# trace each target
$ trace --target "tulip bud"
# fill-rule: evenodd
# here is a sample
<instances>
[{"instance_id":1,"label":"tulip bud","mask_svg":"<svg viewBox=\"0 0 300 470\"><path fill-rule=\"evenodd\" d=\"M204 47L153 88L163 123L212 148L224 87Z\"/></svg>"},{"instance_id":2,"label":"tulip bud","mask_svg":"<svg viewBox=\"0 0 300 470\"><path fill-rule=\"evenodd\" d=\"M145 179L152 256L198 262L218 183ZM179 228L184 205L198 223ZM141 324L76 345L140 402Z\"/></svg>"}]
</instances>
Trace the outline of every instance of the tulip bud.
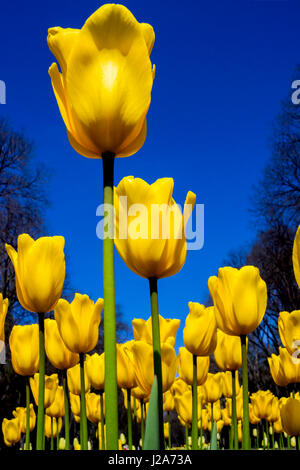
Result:
<instances>
[{"instance_id":1,"label":"tulip bud","mask_svg":"<svg viewBox=\"0 0 300 470\"><path fill-rule=\"evenodd\" d=\"M18 238L18 248L17 252L12 246L6 244L6 250L14 266L16 277L16 287L18 299L21 304L26 310L37 313L47 313L53 310L61 295L63 287L65 276L64 238L60 236L48 237L43 237L39 238L35 241L27 234L21 234Z\"/></svg>"},{"instance_id":2,"label":"tulip bud","mask_svg":"<svg viewBox=\"0 0 300 470\"><path fill-rule=\"evenodd\" d=\"M67 348L74 353L85 353L94 349L97 343L99 334L99 326L104 303L103 299L98 299L95 304L87 295L83 295L76 293L72 302L68 303L65 299L60 299L57 304L55 310L55 317L60 335Z\"/></svg>"},{"instance_id":3,"label":"tulip bud","mask_svg":"<svg viewBox=\"0 0 300 470\"><path fill-rule=\"evenodd\" d=\"M17 325L13 326L9 339L9 343L11 352L11 359L13 368L16 373L23 376L31 376L38 372L39 368L39 335L38 324L33 324L31 325Z\"/></svg>"},{"instance_id":4,"label":"tulip bud","mask_svg":"<svg viewBox=\"0 0 300 470\"><path fill-rule=\"evenodd\" d=\"M267 290L266 283L261 279L258 268L251 266L245 266L240 269L229 267L219 268L218 277L214 276L209 278L208 285L210 292L214 302L217 327L227 334L238 336L247 335L256 329L262 320L265 313L267 302Z\"/></svg>"},{"instance_id":5,"label":"tulip bud","mask_svg":"<svg viewBox=\"0 0 300 470\"><path fill-rule=\"evenodd\" d=\"M190 353L197 356L209 356L214 352L217 342L217 326L215 318L214 307L209 307L205 308L205 306L194 302L189 302L189 313L186 319L185 326L183 332L183 337L185 346Z\"/></svg>"}]
</instances>

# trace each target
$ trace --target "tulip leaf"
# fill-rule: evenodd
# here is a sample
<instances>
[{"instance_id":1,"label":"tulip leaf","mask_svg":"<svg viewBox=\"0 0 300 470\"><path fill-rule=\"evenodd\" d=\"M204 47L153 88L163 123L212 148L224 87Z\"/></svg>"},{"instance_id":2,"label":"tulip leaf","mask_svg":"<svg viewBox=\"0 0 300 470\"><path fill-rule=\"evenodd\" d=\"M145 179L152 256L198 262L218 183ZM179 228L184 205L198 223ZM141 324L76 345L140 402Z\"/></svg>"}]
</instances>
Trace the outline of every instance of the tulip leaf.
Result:
<instances>
[{"instance_id":1,"label":"tulip leaf","mask_svg":"<svg viewBox=\"0 0 300 470\"><path fill-rule=\"evenodd\" d=\"M210 450L217 450L217 428L216 421L213 421L212 429L211 433Z\"/></svg>"},{"instance_id":2,"label":"tulip leaf","mask_svg":"<svg viewBox=\"0 0 300 470\"><path fill-rule=\"evenodd\" d=\"M158 387L156 375L153 381L148 410L146 421L145 433L144 444L144 450L159 450L160 441L159 436L159 418L158 395Z\"/></svg>"}]
</instances>

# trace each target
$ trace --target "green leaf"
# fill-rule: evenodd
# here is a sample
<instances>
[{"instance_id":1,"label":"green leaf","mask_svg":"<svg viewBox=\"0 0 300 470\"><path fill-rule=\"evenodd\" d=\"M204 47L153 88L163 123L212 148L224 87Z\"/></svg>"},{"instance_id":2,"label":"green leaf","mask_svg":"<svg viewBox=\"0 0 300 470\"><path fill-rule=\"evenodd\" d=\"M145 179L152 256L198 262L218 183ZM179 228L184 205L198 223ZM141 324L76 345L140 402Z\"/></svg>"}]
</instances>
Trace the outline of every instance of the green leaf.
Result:
<instances>
[{"instance_id":1,"label":"green leaf","mask_svg":"<svg viewBox=\"0 0 300 470\"><path fill-rule=\"evenodd\" d=\"M159 434L159 419L158 396L158 388L157 379L155 375L154 379L151 392L146 422L145 432L144 447L145 450L159 450L160 443Z\"/></svg>"},{"instance_id":2,"label":"green leaf","mask_svg":"<svg viewBox=\"0 0 300 470\"><path fill-rule=\"evenodd\" d=\"M213 421L213 424L211 434L210 450L217 450L217 428L216 421Z\"/></svg>"}]
</instances>

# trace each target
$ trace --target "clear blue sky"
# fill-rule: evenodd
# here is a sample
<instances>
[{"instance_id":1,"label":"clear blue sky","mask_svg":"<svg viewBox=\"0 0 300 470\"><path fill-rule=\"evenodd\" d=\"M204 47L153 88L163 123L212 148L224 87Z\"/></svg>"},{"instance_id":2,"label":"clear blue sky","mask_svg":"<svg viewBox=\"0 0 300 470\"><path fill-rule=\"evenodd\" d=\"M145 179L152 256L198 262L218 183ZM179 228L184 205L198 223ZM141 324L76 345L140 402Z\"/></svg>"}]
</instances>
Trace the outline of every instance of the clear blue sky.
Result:
<instances>
[{"instance_id":1,"label":"clear blue sky","mask_svg":"<svg viewBox=\"0 0 300 470\"><path fill-rule=\"evenodd\" d=\"M300 3L296 1L231 1L227 0L178 2L167 0L129 0L124 3L140 22L147 22L153 25L157 37L151 58L157 68L148 120L148 133L145 145L135 156L116 160L115 182L130 174L152 182L161 177L173 177L175 182L174 199L183 205L187 190L197 193L197 202L205 204L205 243L202 250L189 252L185 266L179 274L159 282L160 312L164 317L182 319L177 345L182 345L182 331L189 301L205 302L207 294L207 278L217 272L229 250L240 247L255 235L255 227L250 226L249 199L252 187L260 176L269 155L268 140L272 130L272 121L280 109L280 101L289 94L294 68L299 63L300 46L299 23ZM0 79L7 83L7 105L0 105L0 115L8 118L12 126L34 141L36 161L45 163L53 172L48 194L52 205L45 215L50 235L65 235L70 280L77 291L88 294L95 300L102 295L102 243L96 236L96 208L102 201L102 174L101 161L87 159L79 155L70 147L51 87L48 68L55 59L47 48L47 28L55 26L80 28L84 22L102 3L92 0L76 2L68 0L18 1L1 5L0 44L1 48ZM128 324L134 318L148 318L150 314L147 281L130 272L116 252L116 299Z\"/></svg>"}]
</instances>

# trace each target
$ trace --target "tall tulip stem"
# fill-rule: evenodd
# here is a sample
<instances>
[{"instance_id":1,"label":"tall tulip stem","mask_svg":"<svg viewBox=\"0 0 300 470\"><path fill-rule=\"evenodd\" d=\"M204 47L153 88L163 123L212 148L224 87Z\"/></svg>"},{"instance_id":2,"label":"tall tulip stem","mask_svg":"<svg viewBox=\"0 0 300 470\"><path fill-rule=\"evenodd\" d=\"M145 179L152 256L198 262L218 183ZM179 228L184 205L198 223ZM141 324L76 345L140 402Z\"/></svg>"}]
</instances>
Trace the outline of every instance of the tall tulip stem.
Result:
<instances>
[{"instance_id":1,"label":"tall tulip stem","mask_svg":"<svg viewBox=\"0 0 300 470\"><path fill-rule=\"evenodd\" d=\"M127 414L128 432L128 446L129 450L132 450L132 419L131 400L131 388L127 389Z\"/></svg>"},{"instance_id":2,"label":"tall tulip stem","mask_svg":"<svg viewBox=\"0 0 300 470\"><path fill-rule=\"evenodd\" d=\"M198 446L198 398L197 377L197 356L193 354L193 377L192 398L192 450L197 450Z\"/></svg>"},{"instance_id":3,"label":"tall tulip stem","mask_svg":"<svg viewBox=\"0 0 300 470\"><path fill-rule=\"evenodd\" d=\"M103 390L101 390L100 393L100 400L101 418L101 450L105 450L105 438L104 417L104 409Z\"/></svg>"},{"instance_id":4,"label":"tall tulip stem","mask_svg":"<svg viewBox=\"0 0 300 470\"><path fill-rule=\"evenodd\" d=\"M154 376L155 374L157 378L158 390L158 400L159 430L159 434L160 450L164 450L164 440L163 407L163 398L162 375L161 353L160 338L159 313L158 302L157 278L153 277L149 279L150 292L151 308L152 326L153 348Z\"/></svg>"},{"instance_id":5,"label":"tall tulip stem","mask_svg":"<svg viewBox=\"0 0 300 470\"><path fill-rule=\"evenodd\" d=\"M30 450L30 390L29 377L26 377L26 429L25 446L25 450Z\"/></svg>"},{"instance_id":6,"label":"tall tulip stem","mask_svg":"<svg viewBox=\"0 0 300 470\"><path fill-rule=\"evenodd\" d=\"M145 425L144 406L144 404L143 399L140 400L141 416L141 435L142 451L144 447L144 443Z\"/></svg>"},{"instance_id":7,"label":"tall tulip stem","mask_svg":"<svg viewBox=\"0 0 300 470\"><path fill-rule=\"evenodd\" d=\"M70 431L69 410L69 398L67 382L67 375L66 370L63 370L63 381L64 399L65 417L64 417L65 437L65 450L70 450Z\"/></svg>"},{"instance_id":8,"label":"tall tulip stem","mask_svg":"<svg viewBox=\"0 0 300 470\"><path fill-rule=\"evenodd\" d=\"M250 443L250 436L249 413L249 409L248 386L248 373L247 354L246 335L241 335L240 339L241 339L242 364L242 373L243 395L243 424L242 447L243 450L249 450L251 446Z\"/></svg>"},{"instance_id":9,"label":"tall tulip stem","mask_svg":"<svg viewBox=\"0 0 300 470\"><path fill-rule=\"evenodd\" d=\"M36 450L43 450L44 446L44 399L45 377L45 349L44 326L44 314L38 314L39 324L39 383L38 404L37 423L36 446Z\"/></svg>"},{"instance_id":10,"label":"tall tulip stem","mask_svg":"<svg viewBox=\"0 0 300 470\"><path fill-rule=\"evenodd\" d=\"M110 372L105 374L105 396L109 398L105 402L105 414L107 434L106 439L106 448L109 450L118 450L118 404L117 381L116 340L116 316L115 293L114 266L114 216L113 205L114 201L113 194L114 166L114 154L110 152L106 152L102 154L103 170L103 191L104 217L107 223L103 235L103 284L104 306L104 340L105 362L105 370Z\"/></svg>"},{"instance_id":11,"label":"tall tulip stem","mask_svg":"<svg viewBox=\"0 0 300 470\"><path fill-rule=\"evenodd\" d=\"M238 451L238 445L239 447L238 440L238 432L237 419L236 398L236 388L235 371L232 371L232 420L233 440L233 448Z\"/></svg>"},{"instance_id":12,"label":"tall tulip stem","mask_svg":"<svg viewBox=\"0 0 300 470\"><path fill-rule=\"evenodd\" d=\"M189 424L185 423L185 447L187 451L189 448L189 434L188 425Z\"/></svg>"},{"instance_id":13,"label":"tall tulip stem","mask_svg":"<svg viewBox=\"0 0 300 470\"><path fill-rule=\"evenodd\" d=\"M80 443L82 451L83 450L88 450L88 437L87 424L86 409L85 388L84 365L84 354L80 352L80 383L81 387L80 392L81 390L80 401L80 418L81 438L82 442Z\"/></svg>"}]
</instances>

